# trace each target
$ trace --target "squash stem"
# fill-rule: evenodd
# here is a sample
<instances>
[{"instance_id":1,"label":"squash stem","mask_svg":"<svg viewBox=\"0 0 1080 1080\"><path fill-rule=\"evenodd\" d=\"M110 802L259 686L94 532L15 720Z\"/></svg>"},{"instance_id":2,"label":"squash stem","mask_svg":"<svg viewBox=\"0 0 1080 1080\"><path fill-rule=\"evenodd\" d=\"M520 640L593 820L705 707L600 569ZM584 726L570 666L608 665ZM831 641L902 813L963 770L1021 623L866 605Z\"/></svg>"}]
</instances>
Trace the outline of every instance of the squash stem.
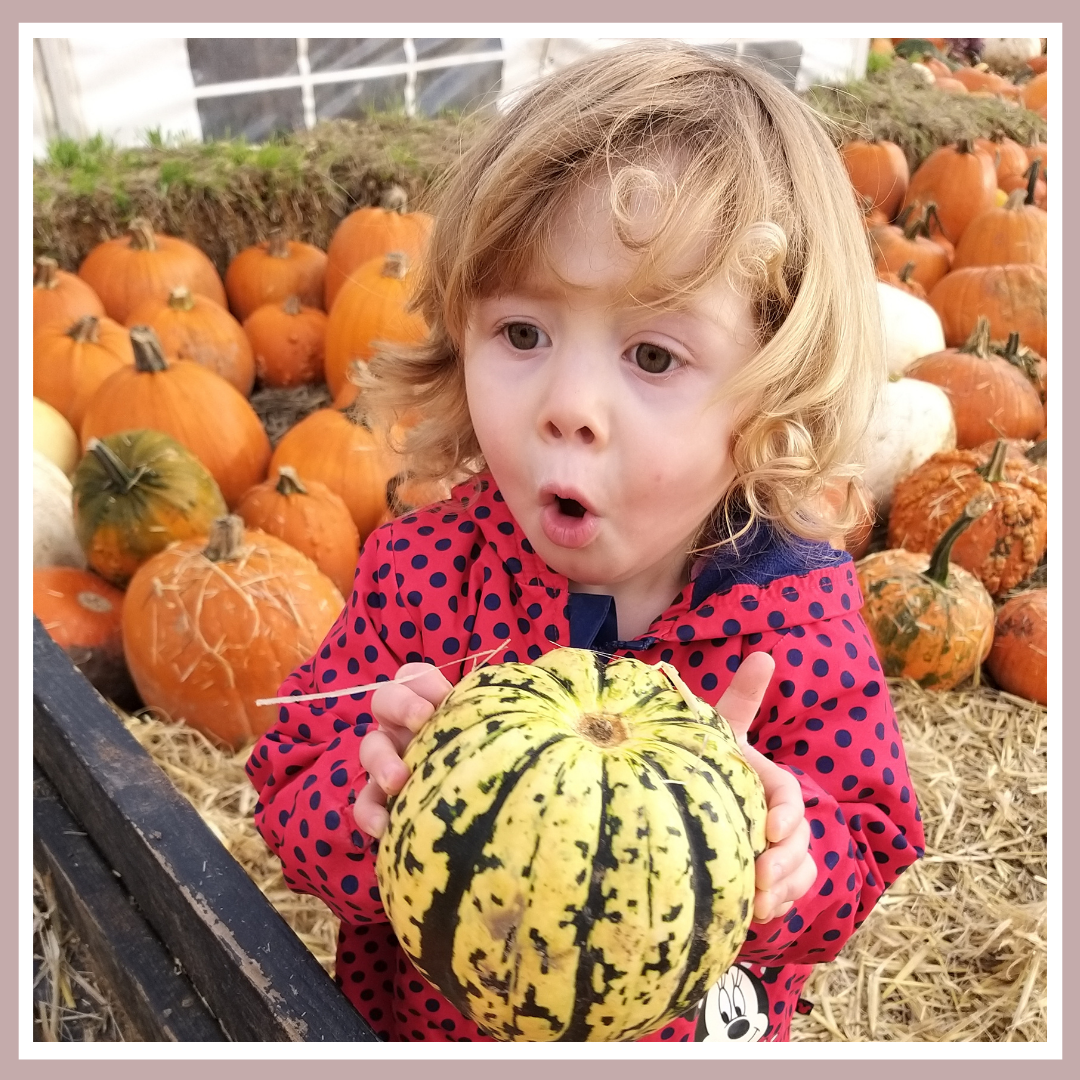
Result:
<instances>
[{"instance_id":1,"label":"squash stem","mask_svg":"<svg viewBox=\"0 0 1080 1080\"><path fill-rule=\"evenodd\" d=\"M302 306L299 296L293 293L283 302L282 309L285 314L292 316L300 314Z\"/></svg>"},{"instance_id":2,"label":"squash stem","mask_svg":"<svg viewBox=\"0 0 1080 1080\"><path fill-rule=\"evenodd\" d=\"M1045 462L1047 455L1047 439L1042 439L1031 446L1025 453L1028 460L1035 464L1039 464Z\"/></svg>"},{"instance_id":3,"label":"squash stem","mask_svg":"<svg viewBox=\"0 0 1080 1080\"><path fill-rule=\"evenodd\" d=\"M1004 468L1008 447L1007 439L998 439L989 459L984 466L976 467L975 471L989 483L998 483L1005 479Z\"/></svg>"},{"instance_id":4,"label":"squash stem","mask_svg":"<svg viewBox=\"0 0 1080 1080\"><path fill-rule=\"evenodd\" d=\"M202 553L209 560L216 563L237 558L243 548L244 520L238 515L230 514L214 519L210 526L208 542Z\"/></svg>"},{"instance_id":5,"label":"squash stem","mask_svg":"<svg viewBox=\"0 0 1080 1080\"><path fill-rule=\"evenodd\" d=\"M116 488L119 493L128 494L143 476L145 471L143 468L136 472L132 471L107 444L97 438L91 438L87 445L87 452L93 454L97 458L111 485Z\"/></svg>"},{"instance_id":6,"label":"squash stem","mask_svg":"<svg viewBox=\"0 0 1080 1080\"><path fill-rule=\"evenodd\" d=\"M86 315L81 317L68 329L67 334L75 343L84 343L97 344L99 340L99 319L93 315Z\"/></svg>"},{"instance_id":7,"label":"squash stem","mask_svg":"<svg viewBox=\"0 0 1080 1080\"><path fill-rule=\"evenodd\" d=\"M156 333L151 327L144 325L137 325L130 328L129 334L135 356L137 370L141 372L161 372L167 370L169 366L167 362L159 339Z\"/></svg>"},{"instance_id":8,"label":"squash stem","mask_svg":"<svg viewBox=\"0 0 1080 1080\"><path fill-rule=\"evenodd\" d=\"M144 250L153 251L158 250L151 222L147 218L137 217L132 219L128 226L130 235L130 247L134 250Z\"/></svg>"},{"instance_id":9,"label":"squash stem","mask_svg":"<svg viewBox=\"0 0 1080 1080\"><path fill-rule=\"evenodd\" d=\"M1027 205L1034 205L1036 184L1038 179L1041 166L1041 159L1037 158L1031 164L1027 170L1027 174L1026 196L1023 202Z\"/></svg>"},{"instance_id":10,"label":"squash stem","mask_svg":"<svg viewBox=\"0 0 1080 1080\"><path fill-rule=\"evenodd\" d=\"M187 286L181 285L173 289L170 293L168 299L169 306L174 310L187 312L192 310L195 305L195 300L193 295Z\"/></svg>"},{"instance_id":11,"label":"squash stem","mask_svg":"<svg viewBox=\"0 0 1080 1080\"><path fill-rule=\"evenodd\" d=\"M381 277L403 280L408 272L408 257L403 251L392 251L386 254L381 272Z\"/></svg>"},{"instance_id":12,"label":"squash stem","mask_svg":"<svg viewBox=\"0 0 1080 1080\"><path fill-rule=\"evenodd\" d=\"M977 356L985 359L991 355L990 344L990 327L989 320L984 316L979 316L972 332L959 351L963 353Z\"/></svg>"},{"instance_id":13,"label":"squash stem","mask_svg":"<svg viewBox=\"0 0 1080 1080\"><path fill-rule=\"evenodd\" d=\"M58 286L58 262L54 259L46 256L42 256L35 259L33 288L54 289Z\"/></svg>"},{"instance_id":14,"label":"squash stem","mask_svg":"<svg viewBox=\"0 0 1080 1080\"><path fill-rule=\"evenodd\" d=\"M947 584L949 573L949 561L953 547L958 537L978 518L989 510L993 502L992 497L984 493L974 497L968 502L959 518L942 534L934 548L927 568L921 575L928 580L943 587Z\"/></svg>"},{"instance_id":15,"label":"squash stem","mask_svg":"<svg viewBox=\"0 0 1080 1080\"><path fill-rule=\"evenodd\" d=\"M278 469L279 475L275 489L280 495L287 496L298 494L305 495L309 492L297 475L293 466L283 465Z\"/></svg>"},{"instance_id":16,"label":"squash stem","mask_svg":"<svg viewBox=\"0 0 1080 1080\"><path fill-rule=\"evenodd\" d=\"M401 214L407 213L408 197L406 192L400 185L392 184L381 193L379 200L379 206L383 209Z\"/></svg>"},{"instance_id":17,"label":"squash stem","mask_svg":"<svg viewBox=\"0 0 1080 1080\"><path fill-rule=\"evenodd\" d=\"M274 230L270 235L267 250L267 255L274 258L285 259L289 257L289 251L288 242L281 230Z\"/></svg>"}]
</instances>

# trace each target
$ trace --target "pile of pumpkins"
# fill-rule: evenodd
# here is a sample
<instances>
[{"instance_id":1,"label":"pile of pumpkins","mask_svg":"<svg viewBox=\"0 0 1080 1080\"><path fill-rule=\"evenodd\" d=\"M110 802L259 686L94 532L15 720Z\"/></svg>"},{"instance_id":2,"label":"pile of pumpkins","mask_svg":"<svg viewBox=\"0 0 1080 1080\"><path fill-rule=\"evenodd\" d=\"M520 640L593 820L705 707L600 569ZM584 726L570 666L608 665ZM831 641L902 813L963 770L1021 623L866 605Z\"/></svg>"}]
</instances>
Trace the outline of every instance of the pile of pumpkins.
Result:
<instances>
[{"instance_id":1,"label":"pile of pumpkins","mask_svg":"<svg viewBox=\"0 0 1080 1080\"><path fill-rule=\"evenodd\" d=\"M326 250L276 234L236 254L223 277L200 249L134 218L126 236L103 240L72 274L44 256L34 265L34 612L96 687L122 707L150 706L232 748L242 748L274 722L275 707L261 704L328 633L350 592L360 544L375 527L409 507L446 496L448 488L410 482L395 451L366 426L348 373L383 341L418 343L427 330L406 304L432 218L407 208L400 188L390 188L381 205L359 208L341 221ZM925 686L947 690L986 667L1002 689L1046 702L1046 590L1005 597L1037 567L1046 549L1046 148L999 139L940 147L910 173L902 150L887 142L850 142L842 150L879 272L879 297L891 378L875 418L865 480L875 516L841 542L857 557L869 624L889 675L910 676ZM334 401L304 417L273 446L250 400L253 389L328 386ZM888 550L865 554L874 522L888 527Z\"/></svg>"},{"instance_id":2,"label":"pile of pumpkins","mask_svg":"<svg viewBox=\"0 0 1080 1080\"><path fill-rule=\"evenodd\" d=\"M1046 144L1022 146L1007 138L979 139L936 148L911 172L901 147L886 140L849 142L841 150L864 220L875 265L890 379L870 429L872 442L865 478L878 527L887 529L887 549L866 556L872 521L843 541L855 557L867 603L864 613L889 675L912 677L926 687L949 689L978 673L984 661L993 680L1006 691L1046 704L1046 589L1031 589L1006 597L1033 574L1046 553L1047 276Z\"/></svg>"},{"instance_id":3,"label":"pile of pumpkins","mask_svg":"<svg viewBox=\"0 0 1080 1080\"><path fill-rule=\"evenodd\" d=\"M380 206L362 207L343 219L326 250L278 235L238 252L222 277L201 249L180 238L157 233L145 219L134 219L126 236L105 240L88 252L76 275L44 256L34 266L34 612L95 686L121 707L150 706L235 749L248 744L276 719L276 708L261 704L328 633L352 588L360 544L375 527L416 503L446 496L448 489L409 482L391 445L370 430L356 406L350 366L371 357L375 341L416 342L426 334L423 321L405 308L415 267L432 224L429 215L409 211L395 187ZM324 384L334 400L295 423L274 447L250 399L254 389Z\"/></svg>"}]
</instances>

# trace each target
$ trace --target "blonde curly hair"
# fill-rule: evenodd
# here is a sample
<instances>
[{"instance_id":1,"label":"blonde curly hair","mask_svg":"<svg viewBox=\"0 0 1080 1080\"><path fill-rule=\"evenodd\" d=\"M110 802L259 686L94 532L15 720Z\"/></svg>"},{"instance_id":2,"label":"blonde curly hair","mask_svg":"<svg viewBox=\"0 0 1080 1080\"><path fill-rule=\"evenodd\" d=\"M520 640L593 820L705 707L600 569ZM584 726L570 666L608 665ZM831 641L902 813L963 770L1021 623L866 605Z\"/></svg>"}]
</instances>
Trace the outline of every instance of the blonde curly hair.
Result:
<instances>
[{"instance_id":1,"label":"blonde curly hair","mask_svg":"<svg viewBox=\"0 0 1080 1080\"><path fill-rule=\"evenodd\" d=\"M473 304L513 287L546 259L553 224L590 182L605 181L621 242L641 254L630 293L646 282L667 305L677 306L720 274L750 299L760 350L724 390L742 403L730 448L737 475L696 538L695 551L736 539L761 518L791 535L824 540L852 526L867 505L857 478L862 440L886 374L872 259L848 176L818 114L759 67L686 45L663 41L638 41L598 52L542 80L495 118L436 187L429 207L436 219L412 301L431 331L419 348L386 347L366 365L356 365L361 407L369 419L386 427L411 410L427 418L399 439L413 476L459 479L486 467L470 421L460 346ZM662 211L650 236L631 235L632 208L643 195ZM691 271L673 272L690 241L704 254Z\"/></svg>"}]
</instances>

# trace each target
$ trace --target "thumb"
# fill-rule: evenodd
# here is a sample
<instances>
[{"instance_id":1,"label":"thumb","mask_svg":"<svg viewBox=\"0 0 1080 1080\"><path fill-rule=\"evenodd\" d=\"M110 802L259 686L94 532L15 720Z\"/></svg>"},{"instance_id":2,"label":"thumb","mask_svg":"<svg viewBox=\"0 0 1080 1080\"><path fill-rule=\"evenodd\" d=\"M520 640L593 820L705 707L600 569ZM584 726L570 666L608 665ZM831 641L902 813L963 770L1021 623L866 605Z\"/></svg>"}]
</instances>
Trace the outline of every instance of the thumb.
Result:
<instances>
[{"instance_id":1,"label":"thumb","mask_svg":"<svg viewBox=\"0 0 1080 1080\"><path fill-rule=\"evenodd\" d=\"M755 716L772 677L776 663L770 654L763 652L754 652L744 658L727 689L716 704L717 711L726 719L739 740L744 740L749 727Z\"/></svg>"}]
</instances>

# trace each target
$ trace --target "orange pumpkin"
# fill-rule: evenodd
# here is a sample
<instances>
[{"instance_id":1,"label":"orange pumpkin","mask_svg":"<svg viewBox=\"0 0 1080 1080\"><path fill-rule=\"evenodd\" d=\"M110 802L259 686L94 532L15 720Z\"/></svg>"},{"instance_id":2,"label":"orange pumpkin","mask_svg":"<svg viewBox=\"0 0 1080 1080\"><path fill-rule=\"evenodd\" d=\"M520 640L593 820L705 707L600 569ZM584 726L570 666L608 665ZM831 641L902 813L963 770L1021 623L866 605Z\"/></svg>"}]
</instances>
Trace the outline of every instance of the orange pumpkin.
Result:
<instances>
[{"instance_id":1,"label":"orange pumpkin","mask_svg":"<svg viewBox=\"0 0 1080 1080\"><path fill-rule=\"evenodd\" d=\"M894 218L903 204L909 180L909 167L903 151L897 144L888 140L852 140L842 146L840 152L855 191L866 198L867 209L880 209L888 220Z\"/></svg>"},{"instance_id":2,"label":"orange pumpkin","mask_svg":"<svg viewBox=\"0 0 1080 1080\"><path fill-rule=\"evenodd\" d=\"M354 269L350 280L340 291L328 318L325 348L325 378L332 394L336 395L344 384L349 366L353 360L368 361L375 352L379 342L418 344L426 338L426 324L419 314L407 310L414 283L408 256L398 251L387 255L374 258Z\"/></svg>"},{"instance_id":3,"label":"orange pumpkin","mask_svg":"<svg viewBox=\"0 0 1080 1080\"><path fill-rule=\"evenodd\" d=\"M102 383L87 406L80 433L84 449L92 438L141 427L167 433L192 452L204 464L216 481L228 506L233 507L246 490L265 478L271 451L269 438L252 406L232 385L216 373L192 361L167 360L154 331L147 327L132 327L130 334L136 361L133 367L119 370Z\"/></svg>"},{"instance_id":4,"label":"orange pumpkin","mask_svg":"<svg viewBox=\"0 0 1080 1080\"><path fill-rule=\"evenodd\" d=\"M981 212L993 206L997 189L997 177L993 159L983 151L975 149L971 140L961 140L934 150L914 171L908 188L907 203L921 209L934 202L942 231L953 244L957 243L970 221Z\"/></svg>"},{"instance_id":5,"label":"orange pumpkin","mask_svg":"<svg viewBox=\"0 0 1080 1080\"><path fill-rule=\"evenodd\" d=\"M33 332L48 324L56 324L67 328L84 316L91 315L99 318L105 316L105 309L94 290L75 274L59 269L57 260L43 256L35 259L33 285Z\"/></svg>"},{"instance_id":6,"label":"orange pumpkin","mask_svg":"<svg viewBox=\"0 0 1080 1080\"><path fill-rule=\"evenodd\" d=\"M128 667L143 699L177 722L183 722L236 751L266 731L278 717L276 705L256 705L257 699L274 696L285 677L314 653L342 610L344 600L335 585L303 554L276 537L257 530L244 530L242 518L232 514L214 521L208 539L192 539L170 546L144 563L130 581L123 607L123 639Z\"/></svg>"},{"instance_id":7,"label":"orange pumpkin","mask_svg":"<svg viewBox=\"0 0 1080 1080\"><path fill-rule=\"evenodd\" d=\"M947 346L957 346L967 340L981 315L989 321L992 338L1003 340L1014 331L1019 334L1020 343L1046 356L1047 315L1047 269L1030 264L1008 264L1003 266L975 266L952 270L931 289L927 299L939 316Z\"/></svg>"},{"instance_id":8,"label":"orange pumpkin","mask_svg":"<svg viewBox=\"0 0 1080 1080\"><path fill-rule=\"evenodd\" d=\"M988 320L980 317L975 329L964 345L918 358L905 370L905 375L938 385L944 390L952 405L957 431L957 448L973 448L992 438L1034 439L1038 437L1043 421L1043 408L1038 392L1025 373L991 349Z\"/></svg>"},{"instance_id":9,"label":"orange pumpkin","mask_svg":"<svg viewBox=\"0 0 1080 1080\"><path fill-rule=\"evenodd\" d=\"M940 75L935 78L934 87L938 90L942 92L954 94L968 94L969 92L964 83L950 75Z\"/></svg>"},{"instance_id":10,"label":"orange pumpkin","mask_svg":"<svg viewBox=\"0 0 1080 1080\"><path fill-rule=\"evenodd\" d=\"M135 218L130 222L128 236L105 240L96 246L86 255L77 274L91 286L100 298L108 315L118 322L125 323L134 308L147 299L166 300L173 289L183 285L225 307L227 302L224 286L215 266L199 248L182 238L155 233L147 218Z\"/></svg>"},{"instance_id":11,"label":"orange pumpkin","mask_svg":"<svg viewBox=\"0 0 1080 1080\"><path fill-rule=\"evenodd\" d=\"M910 206L902 214L897 224L881 226L871 230L870 235L875 256L875 265L878 272L891 271L898 274L911 263L910 279L928 291L949 271L951 263L950 251L936 239L930 237L928 220L932 212L928 206L922 216L915 215Z\"/></svg>"},{"instance_id":12,"label":"orange pumpkin","mask_svg":"<svg viewBox=\"0 0 1080 1080\"><path fill-rule=\"evenodd\" d=\"M444 501L450 497L452 483L446 480L420 480L404 471L396 474L387 482L386 489L387 510L379 524L383 524L410 513L418 508L434 503Z\"/></svg>"},{"instance_id":13,"label":"orange pumpkin","mask_svg":"<svg viewBox=\"0 0 1080 1080\"><path fill-rule=\"evenodd\" d=\"M327 316L320 308L304 306L297 295L285 299L283 303L269 303L257 308L244 320L243 327L253 350L256 373L262 387L290 387L323 381Z\"/></svg>"},{"instance_id":14,"label":"orange pumpkin","mask_svg":"<svg viewBox=\"0 0 1080 1080\"><path fill-rule=\"evenodd\" d=\"M1047 617L1047 589L1041 588L1024 591L1006 600L997 613L993 644L986 662L988 672L1000 688L1008 693L1047 705Z\"/></svg>"},{"instance_id":15,"label":"orange pumpkin","mask_svg":"<svg viewBox=\"0 0 1080 1080\"><path fill-rule=\"evenodd\" d=\"M957 245L953 262L953 270L968 266L988 266L1015 263L1030 263L1047 268L1047 212L1033 204L1037 171L1032 165L1026 190L1012 190L1003 206L990 208L972 220Z\"/></svg>"},{"instance_id":16,"label":"orange pumpkin","mask_svg":"<svg viewBox=\"0 0 1080 1080\"><path fill-rule=\"evenodd\" d=\"M968 67L961 65L951 72L951 77L962 83L969 92L984 92L994 96L1010 85L1007 80L1000 75L985 68L975 67Z\"/></svg>"},{"instance_id":17,"label":"orange pumpkin","mask_svg":"<svg viewBox=\"0 0 1080 1080\"><path fill-rule=\"evenodd\" d=\"M396 185L389 188L382 197L379 206L362 207L350 213L339 223L328 246L324 290L325 310L331 313L338 294L357 268L373 259L383 257L393 251L403 252L411 262L422 257L434 220L430 215L419 211L408 212L406 193Z\"/></svg>"},{"instance_id":18,"label":"orange pumpkin","mask_svg":"<svg viewBox=\"0 0 1080 1080\"><path fill-rule=\"evenodd\" d=\"M90 571L67 567L40 567L33 571L33 611L53 640L64 649L75 665L100 693L122 707L131 708L139 706L138 697L127 670L123 652L121 621L123 593Z\"/></svg>"},{"instance_id":19,"label":"orange pumpkin","mask_svg":"<svg viewBox=\"0 0 1080 1080\"><path fill-rule=\"evenodd\" d=\"M276 230L268 240L245 248L234 257L227 268L224 283L231 310L237 319L243 322L258 308L268 304L278 305L295 294L305 307L323 309L325 275L327 260L326 252L311 244L286 238Z\"/></svg>"},{"instance_id":20,"label":"orange pumpkin","mask_svg":"<svg viewBox=\"0 0 1080 1080\"><path fill-rule=\"evenodd\" d=\"M318 480L301 480L291 466L285 465L263 482L250 489L241 500L236 510L249 528L260 529L285 541L309 557L346 597L351 593L360 547L359 533L348 507L340 497Z\"/></svg>"},{"instance_id":21,"label":"orange pumpkin","mask_svg":"<svg viewBox=\"0 0 1080 1080\"><path fill-rule=\"evenodd\" d=\"M957 450L937 453L897 483L888 523L888 545L928 553L970 498L985 493L994 500L990 511L971 527L955 545L951 559L978 577L993 596L998 597L1028 578L1045 554L1047 534L1047 485L1033 474L1032 462L1010 459L1006 440L997 440L990 456L977 450Z\"/></svg>"},{"instance_id":22,"label":"orange pumpkin","mask_svg":"<svg viewBox=\"0 0 1080 1080\"><path fill-rule=\"evenodd\" d=\"M1024 148L1028 161L1029 166L1037 160L1039 161L1039 176L1044 182L1047 178L1046 166L1047 158L1046 142L1035 141ZM1024 168L1021 172L1027 172Z\"/></svg>"},{"instance_id":23,"label":"orange pumpkin","mask_svg":"<svg viewBox=\"0 0 1080 1080\"><path fill-rule=\"evenodd\" d=\"M135 357L127 331L107 316L84 315L67 328L55 323L47 324L33 334L33 396L45 401L62 414L75 430L79 430L88 404L104 380L120 369L133 367Z\"/></svg>"},{"instance_id":24,"label":"orange pumpkin","mask_svg":"<svg viewBox=\"0 0 1080 1080\"><path fill-rule=\"evenodd\" d=\"M1044 358L1033 351L1019 344L1019 335L1013 332L1005 343L991 343L991 347L995 353L1022 371L1035 388L1045 409L1047 398L1046 375L1046 362Z\"/></svg>"},{"instance_id":25,"label":"orange pumpkin","mask_svg":"<svg viewBox=\"0 0 1080 1080\"><path fill-rule=\"evenodd\" d=\"M1047 86L1048 76L1045 71L1037 74L1022 86L1020 96L1024 107L1032 111L1038 111L1045 108L1047 104Z\"/></svg>"},{"instance_id":26,"label":"orange pumpkin","mask_svg":"<svg viewBox=\"0 0 1080 1080\"><path fill-rule=\"evenodd\" d=\"M156 333L166 355L181 360L191 360L215 372L224 378L246 397L252 392L255 378L255 363L251 344L241 325L225 308L206 297L194 294L184 285L172 290L165 302L151 298L135 307L125 323L129 328L138 325L150 326Z\"/></svg>"},{"instance_id":27,"label":"orange pumpkin","mask_svg":"<svg viewBox=\"0 0 1080 1080\"><path fill-rule=\"evenodd\" d=\"M926 300L926 289L914 278L915 262L908 262L897 272L878 269L877 274L877 280L901 289L922 300Z\"/></svg>"},{"instance_id":28,"label":"orange pumpkin","mask_svg":"<svg viewBox=\"0 0 1080 1080\"><path fill-rule=\"evenodd\" d=\"M963 508L959 516L941 536L929 555L893 548L865 556L856 567L864 597L862 613L878 651L885 676L911 678L923 688L950 690L974 674L990 651L993 635L994 607L990 596L978 578L950 560L951 551L960 535L989 510L990 498L975 496Z\"/></svg>"},{"instance_id":29,"label":"orange pumpkin","mask_svg":"<svg viewBox=\"0 0 1080 1080\"><path fill-rule=\"evenodd\" d=\"M1029 163L1025 149L1021 144L1007 137L998 137L993 139L977 138L974 142L975 148L988 153L994 161L996 173L999 181L1004 177L1016 173L1024 173Z\"/></svg>"},{"instance_id":30,"label":"orange pumpkin","mask_svg":"<svg viewBox=\"0 0 1080 1080\"><path fill-rule=\"evenodd\" d=\"M398 457L367 426L352 410L342 411L332 408L315 410L287 431L275 447L270 463L271 476L287 465L307 481L320 481L344 500L357 527L362 542L380 522L387 509L386 484L401 467Z\"/></svg>"},{"instance_id":31,"label":"orange pumpkin","mask_svg":"<svg viewBox=\"0 0 1080 1080\"><path fill-rule=\"evenodd\" d=\"M207 535L212 521L227 512L220 489L206 468L190 452L171 437L158 431L138 429L91 440L72 477L72 507L76 533L91 568L116 587L124 588L139 565L172 542Z\"/></svg>"}]
</instances>

